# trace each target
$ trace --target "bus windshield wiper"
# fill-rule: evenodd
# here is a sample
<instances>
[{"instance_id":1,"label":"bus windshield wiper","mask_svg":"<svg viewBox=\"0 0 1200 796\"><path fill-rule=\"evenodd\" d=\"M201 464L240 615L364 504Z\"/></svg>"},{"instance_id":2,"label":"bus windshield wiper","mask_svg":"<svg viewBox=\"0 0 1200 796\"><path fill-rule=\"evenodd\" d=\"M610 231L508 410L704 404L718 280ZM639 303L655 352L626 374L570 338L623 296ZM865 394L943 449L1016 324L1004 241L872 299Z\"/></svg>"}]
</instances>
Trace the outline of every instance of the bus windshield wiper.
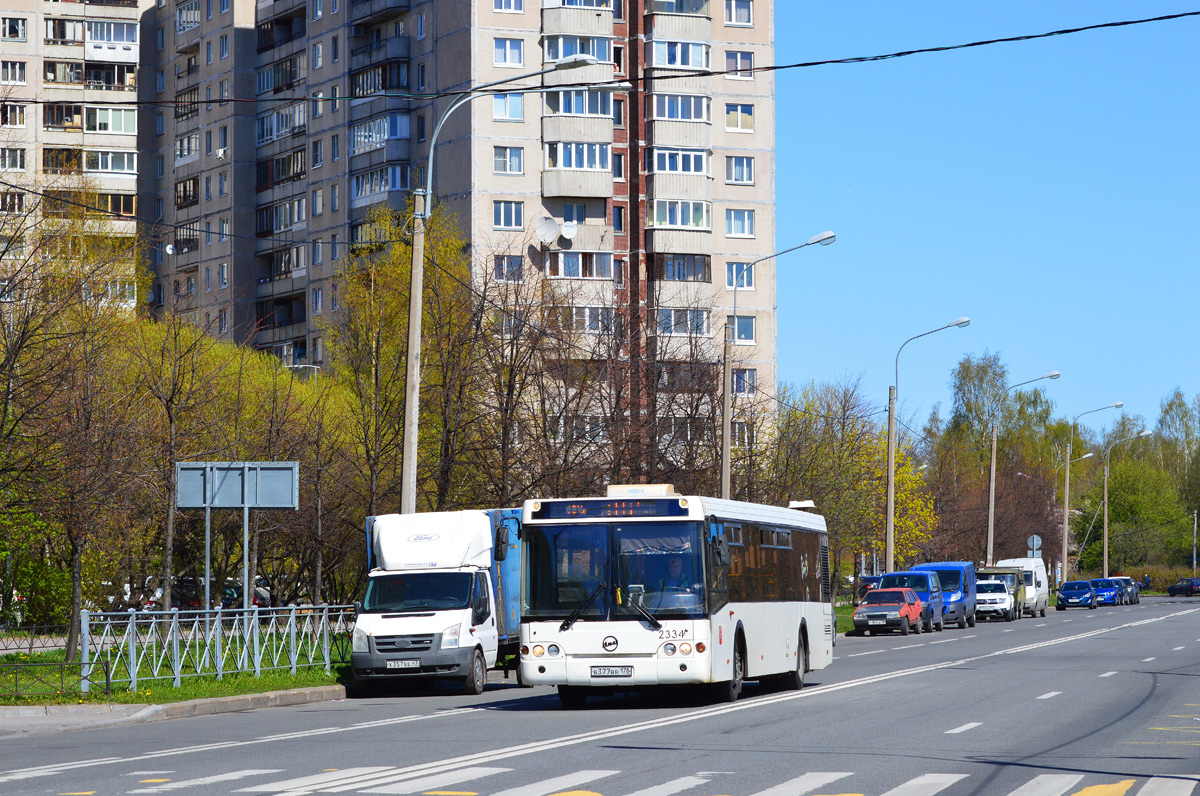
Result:
<instances>
[{"instance_id":1,"label":"bus windshield wiper","mask_svg":"<svg viewBox=\"0 0 1200 796\"><path fill-rule=\"evenodd\" d=\"M629 600L629 606L641 615L653 629L661 629L662 626L660 621L640 603L634 601L629 593L625 592L626 596ZM619 594L623 591L618 585L617 590Z\"/></svg>"},{"instance_id":2,"label":"bus windshield wiper","mask_svg":"<svg viewBox=\"0 0 1200 796\"><path fill-rule=\"evenodd\" d=\"M570 629L583 613L602 592L607 585L602 581L583 601L577 608L568 618L564 620L560 626L560 632L564 632Z\"/></svg>"}]
</instances>

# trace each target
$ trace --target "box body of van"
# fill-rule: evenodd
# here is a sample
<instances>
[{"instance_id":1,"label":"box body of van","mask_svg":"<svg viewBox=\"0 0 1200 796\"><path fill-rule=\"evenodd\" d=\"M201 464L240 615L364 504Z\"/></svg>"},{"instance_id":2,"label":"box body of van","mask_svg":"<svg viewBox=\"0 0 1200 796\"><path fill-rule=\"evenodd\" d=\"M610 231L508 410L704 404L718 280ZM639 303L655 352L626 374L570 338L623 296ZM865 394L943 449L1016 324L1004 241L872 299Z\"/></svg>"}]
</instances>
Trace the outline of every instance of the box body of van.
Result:
<instances>
[{"instance_id":1,"label":"box body of van","mask_svg":"<svg viewBox=\"0 0 1200 796\"><path fill-rule=\"evenodd\" d=\"M1041 558L1011 558L996 562L996 567L1016 567L1022 570L1026 593L1025 609L1029 616L1045 616L1049 598L1049 585L1044 562Z\"/></svg>"},{"instance_id":2,"label":"box body of van","mask_svg":"<svg viewBox=\"0 0 1200 796\"><path fill-rule=\"evenodd\" d=\"M973 562L931 562L912 567L916 571L930 571L935 573L939 580L943 598L945 622L955 623L961 628L974 627L976 619L976 574Z\"/></svg>"},{"instance_id":3,"label":"box body of van","mask_svg":"<svg viewBox=\"0 0 1200 796\"><path fill-rule=\"evenodd\" d=\"M939 581L936 573L927 571L898 571L881 576L878 588L911 588L929 609L927 630L942 630L945 624L943 596Z\"/></svg>"}]
</instances>

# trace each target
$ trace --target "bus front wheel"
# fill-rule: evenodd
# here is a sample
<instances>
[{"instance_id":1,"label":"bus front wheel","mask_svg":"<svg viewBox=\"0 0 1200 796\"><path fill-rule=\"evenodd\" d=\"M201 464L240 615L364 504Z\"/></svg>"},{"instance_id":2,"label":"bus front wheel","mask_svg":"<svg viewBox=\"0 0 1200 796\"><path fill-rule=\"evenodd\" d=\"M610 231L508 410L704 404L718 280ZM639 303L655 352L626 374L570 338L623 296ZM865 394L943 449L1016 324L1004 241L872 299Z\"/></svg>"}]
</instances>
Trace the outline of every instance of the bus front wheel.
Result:
<instances>
[{"instance_id":1,"label":"bus front wheel","mask_svg":"<svg viewBox=\"0 0 1200 796\"><path fill-rule=\"evenodd\" d=\"M745 657L740 635L734 645L732 665L732 675L730 680L715 684L718 701L730 703L736 702L741 694L745 669Z\"/></svg>"}]
</instances>

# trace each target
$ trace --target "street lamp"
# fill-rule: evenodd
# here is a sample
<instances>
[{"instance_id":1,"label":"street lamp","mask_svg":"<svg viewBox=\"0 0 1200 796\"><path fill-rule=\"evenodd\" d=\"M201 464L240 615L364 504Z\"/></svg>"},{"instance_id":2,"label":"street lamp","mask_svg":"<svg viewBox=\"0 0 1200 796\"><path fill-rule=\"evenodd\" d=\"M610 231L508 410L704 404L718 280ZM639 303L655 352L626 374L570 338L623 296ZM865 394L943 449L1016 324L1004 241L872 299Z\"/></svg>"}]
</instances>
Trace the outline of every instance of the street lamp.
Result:
<instances>
[{"instance_id":1,"label":"street lamp","mask_svg":"<svg viewBox=\"0 0 1200 796\"><path fill-rule=\"evenodd\" d=\"M1109 457L1111 449L1119 444L1151 435L1152 431L1146 430L1136 435L1115 441L1106 448L1104 453L1103 494L1103 505L1104 509L1103 528L1103 572L1102 577L1109 578L1109 515L1108 492L1109 464Z\"/></svg>"},{"instance_id":2,"label":"street lamp","mask_svg":"<svg viewBox=\"0 0 1200 796\"><path fill-rule=\"evenodd\" d=\"M1120 408L1124 405L1122 401L1117 401L1108 405L1081 413L1073 418L1068 445L1065 466L1064 495L1064 508L1061 557L1062 565L1060 583L1065 579L1069 570L1069 493L1071 456L1073 451L1073 441L1076 424L1079 418L1085 415L1113 408Z\"/></svg>"},{"instance_id":3,"label":"street lamp","mask_svg":"<svg viewBox=\"0 0 1200 796\"><path fill-rule=\"evenodd\" d=\"M414 189L414 206L406 378L402 457L401 513L416 513L416 478L417 466L423 282L423 258L427 197L432 198L433 166L436 143L442 126L453 112L493 87L562 70L580 68L598 63L598 58L585 54L576 54L559 60L551 67L474 87L454 100L438 120L430 139L425 189ZM540 90L527 88L517 93L527 93Z\"/></svg>"},{"instance_id":4,"label":"street lamp","mask_svg":"<svg viewBox=\"0 0 1200 796\"><path fill-rule=\"evenodd\" d=\"M993 420L991 432L991 457L989 485L988 527L986 565L990 567L994 562L994 523L996 456L998 431L996 422ZM1005 389L1005 396L1015 388L1046 379L1054 380L1060 377L1060 371L1051 371L1037 378L1016 384Z\"/></svg>"},{"instance_id":5,"label":"street lamp","mask_svg":"<svg viewBox=\"0 0 1200 796\"><path fill-rule=\"evenodd\" d=\"M733 324L726 323L723 350L722 444L721 449L721 475L720 494L722 499L730 499L731 491L732 394L733 390L731 362L731 348L736 334L737 316L737 298L740 281L744 280L747 273L753 274L753 267L760 263L814 244L829 245L836 241L835 232L825 231L810 238L804 243L760 258L742 266L741 274L738 273L738 264L733 264Z\"/></svg>"},{"instance_id":6,"label":"street lamp","mask_svg":"<svg viewBox=\"0 0 1200 796\"><path fill-rule=\"evenodd\" d=\"M894 530L895 488L896 402L898 388L898 367L899 357L905 346L912 341L949 328L964 328L970 324L970 317L962 316L943 326L910 338L901 345L897 352L895 362L895 382L889 389L888 416L887 486L885 541L886 572L894 572Z\"/></svg>"}]
</instances>

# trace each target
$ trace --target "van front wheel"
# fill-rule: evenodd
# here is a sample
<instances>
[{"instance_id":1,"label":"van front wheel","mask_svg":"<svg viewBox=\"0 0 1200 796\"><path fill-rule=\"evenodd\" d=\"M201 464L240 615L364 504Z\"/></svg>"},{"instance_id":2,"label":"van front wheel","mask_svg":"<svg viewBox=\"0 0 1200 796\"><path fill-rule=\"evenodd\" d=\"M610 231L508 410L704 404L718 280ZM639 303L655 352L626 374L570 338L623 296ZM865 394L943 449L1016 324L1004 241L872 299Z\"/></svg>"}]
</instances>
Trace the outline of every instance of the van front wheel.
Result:
<instances>
[{"instance_id":1,"label":"van front wheel","mask_svg":"<svg viewBox=\"0 0 1200 796\"><path fill-rule=\"evenodd\" d=\"M482 651L477 648L473 655L472 660L468 674L464 682L464 690L466 694L477 696L483 693L486 680L486 665Z\"/></svg>"}]
</instances>

